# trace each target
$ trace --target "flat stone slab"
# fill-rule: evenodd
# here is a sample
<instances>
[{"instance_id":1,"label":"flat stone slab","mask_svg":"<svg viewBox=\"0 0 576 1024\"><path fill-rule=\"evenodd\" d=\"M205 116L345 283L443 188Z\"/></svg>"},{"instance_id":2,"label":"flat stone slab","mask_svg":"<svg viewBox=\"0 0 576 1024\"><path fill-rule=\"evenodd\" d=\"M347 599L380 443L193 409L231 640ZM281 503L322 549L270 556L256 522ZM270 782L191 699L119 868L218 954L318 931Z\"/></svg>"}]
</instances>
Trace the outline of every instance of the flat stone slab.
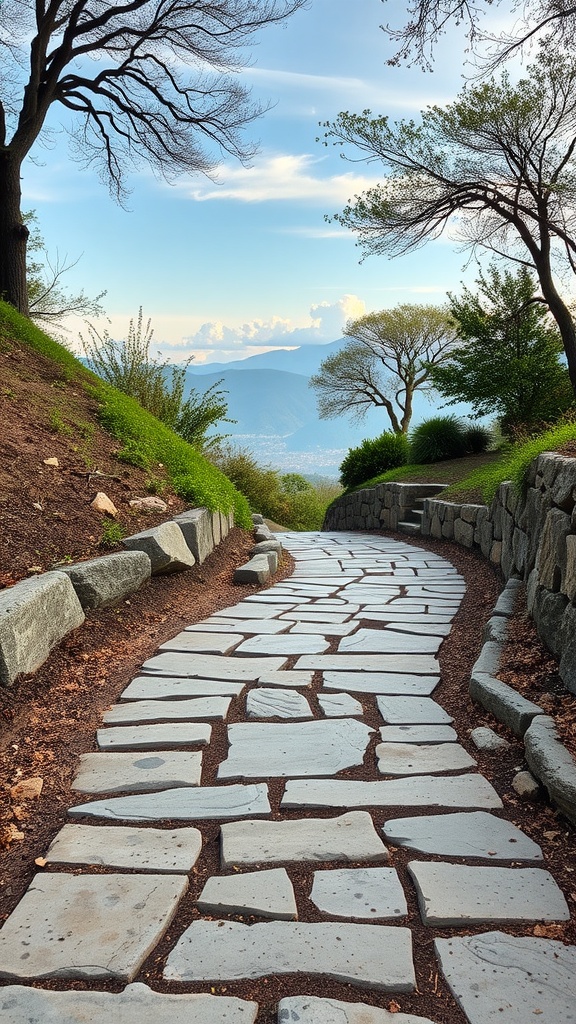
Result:
<instances>
[{"instance_id":1,"label":"flat stone slab","mask_svg":"<svg viewBox=\"0 0 576 1024\"><path fill-rule=\"evenodd\" d=\"M390 724L448 724L453 722L453 718L435 701L427 697L377 696L378 709L384 721Z\"/></svg>"},{"instance_id":2,"label":"flat stone slab","mask_svg":"<svg viewBox=\"0 0 576 1024\"><path fill-rule=\"evenodd\" d=\"M415 883L423 922L428 926L459 927L473 924L533 921L561 921L570 919L570 912L563 894L550 873L540 868L480 867L441 862L410 862L408 869Z\"/></svg>"},{"instance_id":3,"label":"flat stone slab","mask_svg":"<svg viewBox=\"0 0 576 1024\"><path fill-rule=\"evenodd\" d=\"M456 1000L466 1015L469 1024L493 1024L497 1020L507 1024L526 1024L535 1020L545 1024L572 1024L576 1018L576 948L557 941L530 937L515 937L496 931L473 936L435 940L435 947L442 971Z\"/></svg>"},{"instance_id":4,"label":"flat stone slab","mask_svg":"<svg viewBox=\"0 0 576 1024\"><path fill-rule=\"evenodd\" d=\"M71 788L78 792L89 794L118 793L148 793L175 787L195 787L200 785L202 758L201 752L166 751L161 753L149 752L133 753L109 752L81 754L79 769Z\"/></svg>"},{"instance_id":5,"label":"flat stone slab","mask_svg":"<svg viewBox=\"0 0 576 1024\"><path fill-rule=\"evenodd\" d=\"M64 873L44 873L35 877L27 891L0 931L0 978L34 979L53 978L110 979L129 981L135 977L144 961L167 929L188 886L187 878L171 875L133 874L75 875Z\"/></svg>"},{"instance_id":6,"label":"flat stone slab","mask_svg":"<svg viewBox=\"0 0 576 1024\"><path fill-rule=\"evenodd\" d=\"M310 899L321 912L350 920L392 919L406 916L408 911L404 893L395 869L386 867L370 868L340 869L315 872Z\"/></svg>"},{"instance_id":7,"label":"flat stone slab","mask_svg":"<svg viewBox=\"0 0 576 1024\"><path fill-rule=\"evenodd\" d=\"M159 676L141 676L134 679L123 692L120 696L120 701L160 700L182 700L195 697L230 696L238 696L244 687L244 682L236 683L222 680L175 678Z\"/></svg>"},{"instance_id":8,"label":"flat stone slab","mask_svg":"<svg viewBox=\"0 0 576 1024\"><path fill-rule=\"evenodd\" d=\"M430 1019L408 1014L393 1012L361 1003L351 1003L311 996L291 996L280 1000L278 1004L278 1024L291 1024L296 1021L300 1024L435 1024Z\"/></svg>"},{"instance_id":9,"label":"flat stone slab","mask_svg":"<svg viewBox=\"0 0 576 1024\"><path fill-rule=\"evenodd\" d=\"M290 634L309 634L322 635L324 638L329 637L343 637L348 635L353 632L357 627L357 623L353 621L339 624L324 623L302 622L298 621L291 624Z\"/></svg>"},{"instance_id":10,"label":"flat stone slab","mask_svg":"<svg viewBox=\"0 0 576 1024\"><path fill-rule=\"evenodd\" d=\"M252 815L265 815L270 813L267 785L261 784L210 787L169 789L161 792L122 797L115 797L75 806L68 810L69 817L76 818L85 816L117 820L138 821L182 820L187 821L236 818Z\"/></svg>"},{"instance_id":11,"label":"flat stone slab","mask_svg":"<svg viewBox=\"0 0 576 1024\"><path fill-rule=\"evenodd\" d=\"M212 720L224 720L227 716L231 701L230 697L216 696L185 700L145 700L115 705L103 715L104 725L135 725L181 721Z\"/></svg>"},{"instance_id":12,"label":"flat stone slab","mask_svg":"<svg viewBox=\"0 0 576 1024\"><path fill-rule=\"evenodd\" d=\"M317 624L319 627L327 624L338 625L346 623L350 616L347 612L328 611L316 610L316 606L309 606L307 610L301 610L297 608L289 612L284 612L279 621L290 622L299 622L313 624Z\"/></svg>"},{"instance_id":13,"label":"flat stone slab","mask_svg":"<svg viewBox=\"0 0 576 1024\"><path fill-rule=\"evenodd\" d=\"M294 718L312 718L312 714L309 703L303 695L295 690L276 688L268 688L260 687L249 692L246 699L246 710L249 718L270 718L277 717L289 719Z\"/></svg>"},{"instance_id":14,"label":"flat stone slab","mask_svg":"<svg viewBox=\"0 0 576 1024\"><path fill-rule=\"evenodd\" d=\"M383 743L398 743L423 744L448 743L457 741L457 733L451 726L445 725L390 725L379 728Z\"/></svg>"},{"instance_id":15,"label":"flat stone slab","mask_svg":"<svg viewBox=\"0 0 576 1024\"><path fill-rule=\"evenodd\" d=\"M46 855L46 861L50 864L79 865L95 865L118 869L129 869L140 872L187 874L198 860L202 846L202 835L197 828L184 828L173 830L147 828L113 827L90 825L66 824L53 840Z\"/></svg>"},{"instance_id":16,"label":"flat stone slab","mask_svg":"<svg viewBox=\"0 0 576 1024\"><path fill-rule=\"evenodd\" d=\"M391 926L347 924L340 922L314 924L286 922L273 922L250 925L227 921L196 921L186 930L169 956L163 976L168 981L229 981L297 973L324 977L379 991L400 993L414 991L415 985L409 929Z\"/></svg>"},{"instance_id":17,"label":"flat stone slab","mask_svg":"<svg viewBox=\"0 0 576 1024\"><path fill-rule=\"evenodd\" d=\"M482 811L476 812L412 817L389 820L383 825L383 832L387 840L396 845L427 854L443 856L478 858L501 860L543 860L541 848L523 832L509 821Z\"/></svg>"},{"instance_id":18,"label":"flat stone slab","mask_svg":"<svg viewBox=\"0 0 576 1024\"><path fill-rule=\"evenodd\" d=\"M207 881L197 902L198 909L204 913L253 915L276 920L296 920L298 916L293 886L284 867L227 876L213 876Z\"/></svg>"},{"instance_id":19,"label":"flat stone slab","mask_svg":"<svg viewBox=\"0 0 576 1024\"><path fill-rule=\"evenodd\" d=\"M218 768L218 778L251 778L317 775L332 775L345 768L362 764L372 730L366 725L354 719L335 719L308 722L277 724L263 723L241 723L228 726L229 752L228 757Z\"/></svg>"},{"instance_id":20,"label":"flat stone slab","mask_svg":"<svg viewBox=\"0 0 576 1024\"><path fill-rule=\"evenodd\" d=\"M384 656L367 654L336 653L332 654L305 655L299 658L295 667L299 669L306 669L342 672L346 671L403 673L421 675L437 675L439 671L438 661L430 655L420 654L388 654Z\"/></svg>"},{"instance_id":21,"label":"flat stone slab","mask_svg":"<svg viewBox=\"0 0 576 1024\"><path fill-rule=\"evenodd\" d=\"M481 774L470 774L452 777L432 776L417 776L391 780L373 781L306 779L291 780L287 782L281 804L281 808L327 807L406 807L426 806L452 808L489 809L502 808L502 802L493 787Z\"/></svg>"},{"instance_id":22,"label":"flat stone slab","mask_svg":"<svg viewBox=\"0 0 576 1024\"><path fill-rule=\"evenodd\" d=\"M376 755L378 759L378 769L382 774L397 776L432 774L438 774L450 771L459 771L476 767L477 763L459 743L445 743L426 745L394 743L381 743L376 748Z\"/></svg>"},{"instance_id":23,"label":"flat stone slab","mask_svg":"<svg viewBox=\"0 0 576 1024\"><path fill-rule=\"evenodd\" d=\"M15 985L0 989L0 1014L3 1024L56 1024L101 1024L105 1021L116 1021L126 1024L192 1024L255 1024L259 1004L230 997L201 994L171 995L156 993L140 982L129 985L119 994L91 991L57 992ZM394 1024L404 1024L399 1020Z\"/></svg>"},{"instance_id":24,"label":"flat stone slab","mask_svg":"<svg viewBox=\"0 0 576 1024\"><path fill-rule=\"evenodd\" d=\"M387 616L386 613L365 611L354 618L386 623L386 632L398 632L405 635L426 636L430 635L439 638L447 636L451 630L451 625L438 623L430 620L439 617L425 616L420 616L421 622L407 622L404 615L398 616Z\"/></svg>"},{"instance_id":25,"label":"flat stone slab","mask_svg":"<svg viewBox=\"0 0 576 1024\"><path fill-rule=\"evenodd\" d=\"M219 610L216 614L220 617L227 618L227 617L248 619L273 618L286 609L286 605L280 602L273 603L261 601L259 604L256 598L254 601L244 601L232 606ZM297 602L294 600L289 602L292 606Z\"/></svg>"},{"instance_id":26,"label":"flat stone slab","mask_svg":"<svg viewBox=\"0 0 576 1024\"><path fill-rule=\"evenodd\" d=\"M286 658L272 657L266 659L266 665L260 658L236 658L205 654L188 654L172 652L164 652L146 661L142 667L145 672L155 673L171 676L194 678L209 678L239 681L256 681L263 671L268 670L278 671L286 665Z\"/></svg>"},{"instance_id":27,"label":"flat stone slab","mask_svg":"<svg viewBox=\"0 0 576 1024\"><path fill-rule=\"evenodd\" d=\"M269 821L248 820L221 825L221 854L223 867L264 863L280 863L294 861L360 861L380 862L388 860L388 852L375 829L370 814L362 811L353 811L334 818Z\"/></svg>"},{"instance_id":28,"label":"flat stone slab","mask_svg":"<svg viewBox=\"0 0 576 1024\"><path fill-rule=\"evenodd\" d=\"M329 643L322 635L292 634L283 633L276 635L259 635L253 636L243 642L235 651L235 655L240 656L255 654L270 655L287 655L323 653L329 648Z\"/></svg>"},{"instance_id":29,"label":"flat stone slab","mask_svg":"<svg viewBox=\"0 0 576 1024\"><path fill-rule=\"evenodd\" d=\"M97 730L97 741L99 749L103 751L156 751L174 749L190 746L206 745L210 742L211 726L204 723L170 722L157 724L146 724L131 726L119 726Z\"/></svg>"},{"instance_id":30,"label":"flat stone slab","mask_svg":"<svg viewBox=\"0 0 576 1024\"><path fill-rule=\"evenodd\" d=\"M261 674L258 679L259 686L273 687L271 686L298 688L307 688L311 687L313 679L313 671L305 671L283 670L285 671L266 671Z\"/></svg>"},{"instance_id":31,"label":"flat stone slab","mask_svg":"<svg viewBox=\"0 0 576 1024\"><path fill-rule=\"evenodd\" d=\"M363 706L358 700L347 693L340 693L318 694L318 701L324 714L328 717L336 717L355 716L363 714Z\"/></svg>"},{"instance_id":32,"label":"flat stone slab","mask_svg":"<svg viewBox=\"0 0 576 1024\"><path fill-rule=\"evenodd\" d=\"M323 676L323 690L338 690L345 689L353 692L413 696L429 696L439 684L440 677L416 675L410 673L366 672L346 672L324 671Z\"/></svg>"},{"instance_id":33,"label":"flat stone slab","mask_svg":"<svg viewBox=\"0 0 576 1024\"><path fill-rule=\"evenodd\" d=\"M392 630L360 628L351 636L342 639L338 647L338 652L353 653L424 654L435 654L439 648L442 640L438 637L418 634L410 635Z\"/></svg>"},{"instance_id":34,"label":"flat stone slab","mask_svg":"<svg viewBox=\"0 0 576 1024\"><path fill-rule=\"evenodd\" d=\"M185 652L196 652L214 654L226 654L243 641L242 634L205 632L197 631L183 631L170 640L160 645L158 649L162 651Z\"/></svg>"},{"instance_id":35,"label":"flat stone slab","mask_svg":"<svg viewBox=\"0 0 576 1024\"><path fill-rule=\"evenodd\" d=\"M229 633L232 629L236 634L240 633L244 635L255 634L276 634L285 632L290 628L290 624L276 619L218 619L214 617L186 628L185 632L212 632Z\"/></svg>"}]
</instances>

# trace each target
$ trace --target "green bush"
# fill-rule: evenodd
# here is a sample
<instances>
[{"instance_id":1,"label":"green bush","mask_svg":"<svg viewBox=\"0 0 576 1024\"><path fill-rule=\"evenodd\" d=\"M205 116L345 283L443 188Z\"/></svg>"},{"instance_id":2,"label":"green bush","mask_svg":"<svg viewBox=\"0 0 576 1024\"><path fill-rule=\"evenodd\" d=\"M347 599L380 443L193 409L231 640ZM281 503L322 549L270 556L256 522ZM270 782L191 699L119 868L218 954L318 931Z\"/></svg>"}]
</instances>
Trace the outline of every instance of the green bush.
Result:
<instances>
[{"instance_id":1,"label":"green bush","mask_svg":"<svg viewBox=\"0 0 576 1024\"><path fill-rule=\"evenodd\" d=\"M467 454L480 454L488 451L493 441L492 431L488 428L479 424L470 424L466 429L466 448Z\"/></svg>"},{"instance_id":2,"label":"green bush","mask_svg":"<svg viewBox=\"0 0 576 1024\"><path fill-rule=\"evenodd\" d=\"M301 531L313 531L321 528L327 507L340 491L339 487L323 482L315 486L298 473L286 473L282 475L268 466L259 466L252 454L245 451L226 448L213 457L222 471L247 498L251 511L256 512L290 530Z\"/></svg>"},{"instance_id":3,"label":"green bush","mask_svg":"<svg viewBox=\"0 0 576 1024\"><path fill-rule=\"evenodd\" d=\"M345 488L355 487L376 476L388 470L404 465L408 462L409 444L406 435L386 432L376 439L366 439L356 448L350 450L340 466L340 481Z\"/></svg>"},{"instance_id":4,"label":"green bush","mask_svg":"<svg viewBox=\"0 0 576 1024\"><path fill-rule=\"evenodd\" d=\"M427 464L462 457L467 453L467 446L466 427L458 417L452 415L435 417L425 421L415 428L410 437L410 463Z\"/></svg>"}]
</instances>

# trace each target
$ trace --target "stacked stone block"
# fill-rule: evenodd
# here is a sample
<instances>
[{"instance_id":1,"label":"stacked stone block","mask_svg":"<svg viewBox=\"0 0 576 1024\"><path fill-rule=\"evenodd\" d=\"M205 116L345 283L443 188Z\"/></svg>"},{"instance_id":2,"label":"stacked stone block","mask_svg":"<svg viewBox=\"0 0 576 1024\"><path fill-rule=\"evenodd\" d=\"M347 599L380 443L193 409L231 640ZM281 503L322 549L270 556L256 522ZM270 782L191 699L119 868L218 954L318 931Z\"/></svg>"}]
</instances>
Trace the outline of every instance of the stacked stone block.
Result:
<instances>
[{"instance_id":1,"label":"stacked stone block","mask_svg":"<svg viewBox=\"0 0 576 1024\"><path fill-rule=\"evenodd\" d=\"M560 674L567 688L576 694L576 460L553 453L543 453L530 465L524 492L519 492L512 482L501 483L491 506L448 502L437 496L442 485L427 485L436 496L427 496L426 485L389 483L353 492L337 500L328 511L323 529L396 529L417 496L425 497L421 531L423 536L452 541L470 549L477 550L501 570L505 579L518 577L528 583L528 609L536 624L540 635L551 651L560 658Z\"/></svg>"}]
</instances>

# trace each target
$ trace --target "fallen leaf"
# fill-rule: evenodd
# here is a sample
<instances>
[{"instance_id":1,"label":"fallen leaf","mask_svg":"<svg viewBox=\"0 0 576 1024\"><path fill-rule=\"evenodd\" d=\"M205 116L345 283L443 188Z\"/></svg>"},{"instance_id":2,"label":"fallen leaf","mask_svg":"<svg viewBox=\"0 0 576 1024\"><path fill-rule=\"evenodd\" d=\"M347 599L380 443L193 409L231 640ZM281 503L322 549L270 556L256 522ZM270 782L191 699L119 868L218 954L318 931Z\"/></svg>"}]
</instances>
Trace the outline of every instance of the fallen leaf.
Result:
<instances>
[{"instance_id":1,"label":"fallen leaf","mask_svg":"<svg viewBox=\"0 0 576 1024\"><path fill-rule=\"evenodd\" d=\"M564 932L564 926L557 924L551 924L549 925L536 925L533 930L533 934L538 937L549 938L554 938L561 937Z\"/></svg>"},{"instance_id":2,"label":"fallen leaf","mask_svg":"<svg viewBox=\"0 0 576 1024\"><path fill-rule=\"evenodd\" d=\"M401 1010L401 1006L397 1002L393 1000L388 1006L388 1011L391 1013L397 1013Z\"/></svg>"},{"instance_id":3,"label":"fallen leaf","mask_svg":"<svg viewBox=\"0 0 576 1024\"><path fill-rule=\"evenodd\" d=\"M37 859L36 857L34 862L36 866L43 868L46 864L47 863L46 859L42 857L38 857Z\"/></svg>"}]
</instances>

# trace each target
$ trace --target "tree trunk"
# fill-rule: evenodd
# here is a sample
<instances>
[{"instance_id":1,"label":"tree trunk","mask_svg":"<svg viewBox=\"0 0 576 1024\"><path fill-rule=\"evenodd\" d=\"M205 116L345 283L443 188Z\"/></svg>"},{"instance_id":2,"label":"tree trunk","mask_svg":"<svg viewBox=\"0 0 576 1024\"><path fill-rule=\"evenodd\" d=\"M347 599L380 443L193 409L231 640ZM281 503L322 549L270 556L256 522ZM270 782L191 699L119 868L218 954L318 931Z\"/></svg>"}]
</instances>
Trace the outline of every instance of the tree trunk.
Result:
<instances>
[{"instance_id":1,"label":"tree trunk","mask_svg":"<svg viewBox=\"0 0 576 1024\"><path fill-rule=\"evenodd\" d=\"M567 361L568 370L573 390L576 396L576 327L570 311L558 293L555 286L549 267L536 266L543 296L559 328Z\"/></svg>"},{"instance_id":2,"label":"tree trunk","mask_svg":"<svg viewBox=\"0 0 576 1024\"><path fill-rule=\"evenodd\" d=\"M5 149L0 155L0 297L11 304L23 314L28 315L28 298L26 274L26 249L29 232L22 220L21 209L20 161Z\"/></svg>"}]
</instances>

